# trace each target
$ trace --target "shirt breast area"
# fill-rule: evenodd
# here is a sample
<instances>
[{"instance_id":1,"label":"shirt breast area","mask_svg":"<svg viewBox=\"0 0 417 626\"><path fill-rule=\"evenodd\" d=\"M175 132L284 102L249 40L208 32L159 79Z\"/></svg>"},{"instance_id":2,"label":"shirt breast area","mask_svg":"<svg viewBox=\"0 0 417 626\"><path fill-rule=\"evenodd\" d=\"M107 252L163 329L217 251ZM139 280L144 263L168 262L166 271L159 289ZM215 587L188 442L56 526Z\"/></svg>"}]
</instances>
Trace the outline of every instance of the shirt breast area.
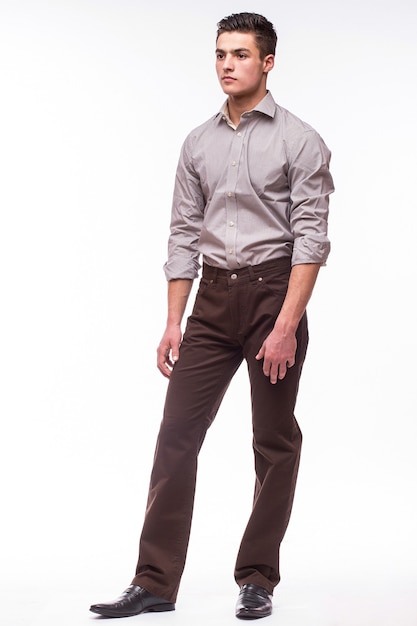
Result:
<instances>
[{"instance_id":1,"label":"shirt breast area","mask_svg":"<svg viewBox=\"0 0 417 626\"><path fill-rule=\"evenodd\" d=\"M255 211L260 199L263 210L268 209L274 214L283 210L287 218L290 199L290 192L288 182L288 160L284 136L275 120L261 113L254 112L243 116L236 130L232 128L222 119L217 119L203 126L197 134L190 137L193 168L198 176L205 201L205 212L209 218L213 207L216 211L227 199L234 198L238 205L239 210Z\"/></svg>"}]
</instances>

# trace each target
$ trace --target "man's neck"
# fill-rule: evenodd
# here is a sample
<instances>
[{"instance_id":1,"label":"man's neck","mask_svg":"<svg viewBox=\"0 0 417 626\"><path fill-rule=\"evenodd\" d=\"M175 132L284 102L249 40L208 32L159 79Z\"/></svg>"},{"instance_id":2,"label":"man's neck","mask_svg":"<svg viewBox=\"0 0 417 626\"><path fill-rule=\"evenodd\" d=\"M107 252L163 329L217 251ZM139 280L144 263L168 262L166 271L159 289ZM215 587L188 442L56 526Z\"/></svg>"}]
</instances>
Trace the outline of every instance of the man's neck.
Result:
<instances>
[{"instance_id":1,"label":"man's neck","mask_svg":"<svg viewBox=\"0 0 417 626\"><path fill-rule=\"evenodd\" d=\"M256 96L241 97L237 97L229 96L227 105L230 119L232 123L236 126L238 126L240 122L240 119L243 113L253 110L266 95L267 94L267 90L262 94L256 94Z\"/></svg>"}]
</instances>

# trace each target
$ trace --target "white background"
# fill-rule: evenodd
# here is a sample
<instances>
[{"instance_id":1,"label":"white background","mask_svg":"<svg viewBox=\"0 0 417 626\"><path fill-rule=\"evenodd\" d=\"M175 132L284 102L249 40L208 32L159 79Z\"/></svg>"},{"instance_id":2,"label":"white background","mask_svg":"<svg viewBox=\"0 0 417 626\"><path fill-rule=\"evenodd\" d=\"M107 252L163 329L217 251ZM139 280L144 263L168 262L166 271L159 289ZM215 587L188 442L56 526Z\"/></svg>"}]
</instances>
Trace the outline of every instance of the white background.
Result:
<instances>
[{"instance_id":1,"label":"white background","mask_svg":"<svg viewBox=\"0 0 417 626\"><path fill-rule=\"evenodd\" d=\"M59 623L91 623L89 603L111 599L129 584L134 570L155 440L167 385L155 368L155 351L164 327L166 286L163 274L174 173L181 144L187 132L217 111L224 99L214 72L215 23L229 13L247 10L263 13L275 24L279 38L276 65L268 80L275 100L318 129L333 153L332 168L337 192L332 196L330 227L332 252L309 307L311 341L296 413L304 434L304 449L292 520L282 550L282 581L273 618L283 626L292 625L411 626L417 624L416 458L415 286L416 282L416 144L417 6L410 0L295 1L287 4L263 0L253 3L122 0L0 0L0 314L1 420L0 465L2 491L0 584L8 625ZM232 385L201 453L194 525L177 611L166 619L230 623L237 589L233 580L234 558L250 508L253 480L248 383L243 365Z\"/></svg>"}]
</instances>

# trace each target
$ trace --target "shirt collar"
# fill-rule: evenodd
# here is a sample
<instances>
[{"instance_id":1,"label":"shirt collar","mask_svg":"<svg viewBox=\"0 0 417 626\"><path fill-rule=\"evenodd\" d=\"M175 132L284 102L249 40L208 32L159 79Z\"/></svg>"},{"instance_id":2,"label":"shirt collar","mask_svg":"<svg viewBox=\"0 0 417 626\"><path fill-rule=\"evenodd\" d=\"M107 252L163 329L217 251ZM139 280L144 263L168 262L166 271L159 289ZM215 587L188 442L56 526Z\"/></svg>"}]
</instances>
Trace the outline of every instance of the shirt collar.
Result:
<instances>
[{"instance_id":1,"label":"shirt collar","mask_svg":"<svg viewBox=\"0 0 417 626\"><path fill-rule=\"evenodd\" d=\"M251 110L267 115L269 117L274 118L276 111L276 104L270 92L268 91L264 98ZM230 119L228 111L228 99L223 104L218 114L220 118L225 120L230 126L234 127L234 126Z\"/></svg>"}]
</instances>

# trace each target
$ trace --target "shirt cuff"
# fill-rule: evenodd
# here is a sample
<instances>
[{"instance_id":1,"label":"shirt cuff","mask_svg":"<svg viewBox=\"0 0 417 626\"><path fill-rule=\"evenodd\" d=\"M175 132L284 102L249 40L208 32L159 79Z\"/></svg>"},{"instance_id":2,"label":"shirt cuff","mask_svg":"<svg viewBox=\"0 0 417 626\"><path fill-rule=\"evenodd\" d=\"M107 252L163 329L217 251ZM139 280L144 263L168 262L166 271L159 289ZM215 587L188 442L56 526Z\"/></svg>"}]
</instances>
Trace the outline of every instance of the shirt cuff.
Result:
<instances>
[{"instance_id":1,"label":"shirt cuff","mask_svg":"<svg viewBox=\"0 0 417 626\"><path fill-rule=\"evenodd\" d=\"M163 267L167 281L178 279L187 279L194 280L198 275L199 270L201 266L197 259L191 259L188 257L182 257L174 259L170 259L165 263Z\"/></svg>"},{"instance_id":2,"label":"shirt cuff","mask_svg":"<svg viewBox=\"0 0 417 626\"><path fill-rule=\"evenodd\" d=\"M318 264L325 265L330 252L330 243L328 239L322 240L316 240L310 237L302 237L295 240L292 256L292 265L305 264Z\"/></svg>"}]
</instances>

